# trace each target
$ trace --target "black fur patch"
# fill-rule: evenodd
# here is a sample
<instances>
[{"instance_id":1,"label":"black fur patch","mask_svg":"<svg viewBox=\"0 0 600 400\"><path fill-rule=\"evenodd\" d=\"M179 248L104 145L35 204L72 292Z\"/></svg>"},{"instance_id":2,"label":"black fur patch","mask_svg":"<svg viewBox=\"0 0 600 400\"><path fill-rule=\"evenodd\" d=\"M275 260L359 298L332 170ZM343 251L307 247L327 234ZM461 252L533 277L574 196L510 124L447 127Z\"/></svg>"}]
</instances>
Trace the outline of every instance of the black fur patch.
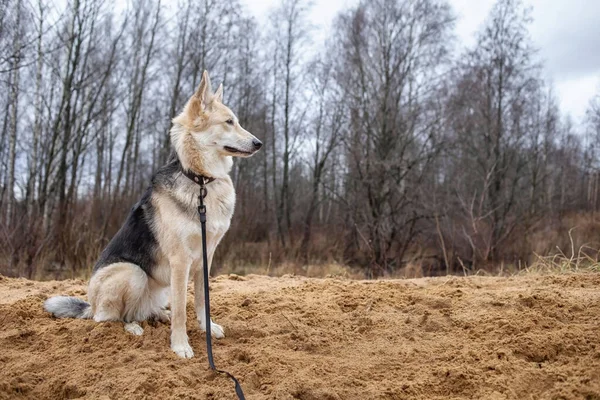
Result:
<instances>
[{"instance_id":1,"label":"black fur patch","mask_svg":"<svg viewBox=\"0 0 600 400\"><path fill-rule=\"evenodd\" d=\"M177 178L183 175L180 161L173 151L168 163L157 171L152 178L152 184L146 191L139 202L132 208L124 224L111 240L107 246L102 252L94 268L93 273L102 268L111 264L121 262L131 263L139 266L150 277L157 264L158 243L152 225L155 215L155 210L151 200L153 193L164 192L168 193L176 184ZM174 199L181 211L189 214L190 218L197 218L195 208L192 209Z\"/></svg>"},{"instance_id":2,"label":"black fur patch","mask_svg":"<svg viewBox=\"0 0 600 400\"><path fill-rule=\"evenodd\" d=\"M174 188L177 178L184 176L181 170L181 164L176 154L172 154L168 163L164 166L153 176L152 181L153 187L159 190L163 188L169 190L175 189ZM197 212L195 208L191 209L185 204L181 202L176 198L172 198L173 201L182 213L188 214L188 217L193 218L197 218Z\"/></svg>"},{"instance_id":3,"label":"black fur patch","mask_svg":"<svg viewBox=\"0 0 600 400\"><path fill-rule=\"evenodd\" d=\"M132 209L123 225L106 247L101 254L99 259L94 268L94 272L101 268L114 263L120 262L124 262L136 264L150 276L153 269L156 265L156 253L158 244L150 224L154 217L154 208L151 202L153 187L147 189L142 198Z\"/></svg>"},{"instance_id":4,"label":"black fur patch","mask_svg":"<svg viewBox=\"0 0 600 400\"><path fill-rule=\"evenodd\" d=\"M172 154L169 159L168 163L159 169L152 178L152 186L162 186L166 188L171 189L175 184L176 178L183 174L181 170L181 164L179 160L176 155Z\"/></svg>"}]
</instances>

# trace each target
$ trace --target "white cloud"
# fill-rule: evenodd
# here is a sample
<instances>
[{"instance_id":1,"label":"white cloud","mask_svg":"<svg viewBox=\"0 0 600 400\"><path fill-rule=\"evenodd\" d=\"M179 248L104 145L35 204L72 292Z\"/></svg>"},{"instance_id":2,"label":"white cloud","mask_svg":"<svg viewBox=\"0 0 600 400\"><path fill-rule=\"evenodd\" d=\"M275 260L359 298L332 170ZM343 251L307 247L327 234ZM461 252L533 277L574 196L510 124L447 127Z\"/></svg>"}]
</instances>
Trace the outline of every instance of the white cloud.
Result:
<instances>
[{"instance_id":1,"label":"white cloud","mask_svg":"<svg viewBox=\"0 0 600 400\"><path fill-rule=\"evenodd\" d=\"M556 80L573 80L579 76L593 74L600 75L600 2L596 1L576 0L532 0L534 8L533 12L534 22L531 28L532 37L540 49L540 55L545 60L547 69Z\"/></svg>"},{"instance_id":2,"label":"white cloud","mask_svg":"<svg viewBox=\"0 0 600 400\"><path fill-rule=\"evenodd\" d=\"M564 113L569 114L577 121L581 122L585 115L586 110L592 97L597 93L600 87L600 78L596 75L589 75L563 80L556 83L556 89L561 109Z\"/></svg>"},{"instance_id":3,"label":"white cloud","mask_svg":"<svg viewBox=\"0 0 600 400\"><path fill-rule=\"evenodd\" d=\"M457 18L455 31L462 47L472 47L475 43L475 34L482 26L490 10L495 2L495 0L480 0L476 1L472 0L451 0L449 1L453 8Z\"/></svg>"}]
</instances>

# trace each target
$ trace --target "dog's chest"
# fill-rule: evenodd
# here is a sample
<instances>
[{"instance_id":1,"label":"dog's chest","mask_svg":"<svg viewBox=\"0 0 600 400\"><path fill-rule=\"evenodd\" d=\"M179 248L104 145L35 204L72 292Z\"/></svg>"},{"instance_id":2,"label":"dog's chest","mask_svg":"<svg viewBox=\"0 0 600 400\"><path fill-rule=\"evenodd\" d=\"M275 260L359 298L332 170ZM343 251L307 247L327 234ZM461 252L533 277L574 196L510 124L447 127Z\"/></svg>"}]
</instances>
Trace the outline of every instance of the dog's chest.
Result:
<instances>
[{"instance_id":1,"label":"dog's chest","mask_svg":"<svg viewBox=\"0 0 600 400\"><path fill-rule=\"evenodd\" d=\"M204 203L206 207L206 214L207 244L210 251L214 249L222 237L229 228L235 205L235 192L232 184L230 180L220 180L207 185L207 194L204 199ZM199 192L199 187L192 187L193 199L189 205L189 211L188 218L181 226L180 233L182 241L187 245L188 249L195 257L201 254L201 226L197 208L199 204L197 196Z\"/></svg>"},{"instance_id":2,"label":"dog's chest","mask_svg":"<svg viewBox=\"0 0 600 400\"><path fill-rule=\"evenodd\" d=\"M230 188L222 184L219 187L215 186L214 190L211 190L210 185L207 186L207 195L205 199L205 203L207 211L207 231L210 233L223 235L229 228L235 205L235 193L232 185Z\"/></svg>"}]
</instances>

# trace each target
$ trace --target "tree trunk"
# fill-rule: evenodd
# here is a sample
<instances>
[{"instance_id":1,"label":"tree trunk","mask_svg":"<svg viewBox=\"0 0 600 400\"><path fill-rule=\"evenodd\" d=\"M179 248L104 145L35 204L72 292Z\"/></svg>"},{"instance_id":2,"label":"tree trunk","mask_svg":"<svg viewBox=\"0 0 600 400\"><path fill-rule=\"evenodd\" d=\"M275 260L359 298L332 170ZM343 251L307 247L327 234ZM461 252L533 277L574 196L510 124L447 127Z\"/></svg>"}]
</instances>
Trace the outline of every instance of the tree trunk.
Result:
<instances>
[{"instance_id":1,"label":"tree trunk","mask_svg":"<svg viewBox=\"0 0 600 400\"><path fill-rule=\"evenodd\" d=\"M16 58L13 65L14 71L11 84L10 100L11 108L10 125L8 169L7 176L6 209L7 217L6 215L7 226L11 226L12 219L16 200L14 195L15 175L16 147L17 140L19 91L20 75L21 43L21 0L18 0L16 7L17 13L15 27L15 52Z\"/></svg>"}]
</instances>

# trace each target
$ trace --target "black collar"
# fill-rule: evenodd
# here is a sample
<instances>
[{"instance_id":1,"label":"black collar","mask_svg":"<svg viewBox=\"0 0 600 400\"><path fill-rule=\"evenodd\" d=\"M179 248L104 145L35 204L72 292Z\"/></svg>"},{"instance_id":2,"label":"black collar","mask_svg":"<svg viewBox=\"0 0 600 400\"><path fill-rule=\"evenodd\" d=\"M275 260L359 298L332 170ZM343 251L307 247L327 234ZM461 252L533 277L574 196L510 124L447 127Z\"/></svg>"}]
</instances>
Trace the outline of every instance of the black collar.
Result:
<instances>
[{"instance_id":1,"label":"black collar","mask_svg":"<svg viewBox=\"0 0 600 400\"><path fill-rule=\"evenodd\" d=\"M207 184L214 181L217 178L211 177L205 177L207 176L197 174L189 170L186 170L182 168L182 172L187 178L191 180L198 185Z\"/></svg>"}]
</instances>

